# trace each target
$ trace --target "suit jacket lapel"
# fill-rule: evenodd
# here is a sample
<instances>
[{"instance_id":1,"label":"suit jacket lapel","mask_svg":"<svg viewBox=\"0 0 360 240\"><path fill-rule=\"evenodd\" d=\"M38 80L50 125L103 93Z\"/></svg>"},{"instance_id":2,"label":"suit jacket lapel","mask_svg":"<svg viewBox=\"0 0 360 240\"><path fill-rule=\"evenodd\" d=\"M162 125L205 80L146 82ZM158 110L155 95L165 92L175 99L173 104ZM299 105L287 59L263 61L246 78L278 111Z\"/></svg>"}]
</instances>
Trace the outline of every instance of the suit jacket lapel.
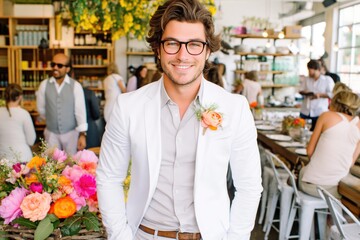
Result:
<instances>
[{"instance_id":1,"label":"suit jacket lapel","mask_svg":"<svg viewBox=\"0 0 360 240\"><path fill-rule=\"evenodd\" d=\"M145 132L146 139L149 170L150 195L152 195L153 189L154 191L158 179L158 175L160 167L161 159L161 142L160 113L161 115L160 108L160 90L163 82L159 80L158 88L154 88L154 91L149 92L148 96L151 100L145 105L144 114L144 119L146 127L145 128L146 134Z\"/></svg>"},{"instance_id":2,"label":"suit jacket lapel","mask_svg":"<svg viewBox=\"0 0 360 240\"><path fill-rule=\"evenodd\" d=\"M209 137L211 137L209 133L207 131L204 135L203 132L203 127L201 126L201 122L199 121L198 143L197 145L196 160L195 182L194 184L195 188L195 192L197 184L201 178L201 175L206 163L206 148ZM206 106L215 102L212 97L211 99L211 91L206 80L202 80L204 85L202 99L200 99L200 103L202 106Z\"/></svg>"}]
</instances>

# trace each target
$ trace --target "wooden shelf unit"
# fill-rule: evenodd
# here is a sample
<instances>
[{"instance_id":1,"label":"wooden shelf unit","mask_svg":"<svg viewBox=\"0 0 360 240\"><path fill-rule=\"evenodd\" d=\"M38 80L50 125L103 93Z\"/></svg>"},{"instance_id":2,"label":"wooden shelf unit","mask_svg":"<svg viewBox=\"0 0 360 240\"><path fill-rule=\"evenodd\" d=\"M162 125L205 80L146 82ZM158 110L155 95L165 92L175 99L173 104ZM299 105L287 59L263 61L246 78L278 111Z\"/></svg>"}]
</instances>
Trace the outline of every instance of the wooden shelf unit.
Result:
<instances>
[{"instance_id":1,"label":"wooden shelf unit","mask_svg":"<svg viewBox=\"0 0 360 240\"><path fill-rule=\"evenodd\" d=\"M272 57L272 63L275 63L275 59L278 57L297 57L298 55L293 54L289 52L290 53L273 53L245 52L235 52L235 54L240 56L240 66L242 66L243 57L253 56L260 57ZM258 39L273 40L273 44L275 47L275 41L280 40L297 40L301 38L302 37L288 37L280 38L276 35L271 35L267 37L263 37L262 35L242 34L234 34L236 35L232 35L232 37L241 39L241 43L245 39ZM261 70L257 72L260 74L272 74L272 80L273 84L266 85L262 85L262 88L270 88L272 89L272 93L274 96L274 92L275 88L295 87L293 86L295 85L287 84L275 84L275 75L278 75L287 73L287 71L277 70ZM249 71L238 69L237 69L233 71L236 74L240 74L240 75L244 74Z\"/></svg>"}]
</instances>

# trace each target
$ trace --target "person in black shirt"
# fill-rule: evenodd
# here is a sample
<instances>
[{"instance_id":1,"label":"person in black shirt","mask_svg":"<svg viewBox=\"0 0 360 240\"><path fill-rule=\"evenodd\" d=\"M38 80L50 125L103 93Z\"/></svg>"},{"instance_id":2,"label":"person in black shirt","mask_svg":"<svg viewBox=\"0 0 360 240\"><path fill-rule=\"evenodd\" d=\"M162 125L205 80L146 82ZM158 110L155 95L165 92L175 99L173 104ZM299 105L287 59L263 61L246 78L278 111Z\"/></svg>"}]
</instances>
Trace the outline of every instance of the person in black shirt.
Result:
<instances>
[{"instance_id":1,"label":"person in black shirt","mask_svg":"<svg viewBox=\"0 0 360 240\"><path fill-rule=\"evenodd\" d=\"M329 76L333 79L334 83L340 82L340 78L338 74L330 72L329 71L325 63L324 58L320 58L319 61L319 62L321 66L321 74L328 76Z\"/></svg>"}]
</instances>

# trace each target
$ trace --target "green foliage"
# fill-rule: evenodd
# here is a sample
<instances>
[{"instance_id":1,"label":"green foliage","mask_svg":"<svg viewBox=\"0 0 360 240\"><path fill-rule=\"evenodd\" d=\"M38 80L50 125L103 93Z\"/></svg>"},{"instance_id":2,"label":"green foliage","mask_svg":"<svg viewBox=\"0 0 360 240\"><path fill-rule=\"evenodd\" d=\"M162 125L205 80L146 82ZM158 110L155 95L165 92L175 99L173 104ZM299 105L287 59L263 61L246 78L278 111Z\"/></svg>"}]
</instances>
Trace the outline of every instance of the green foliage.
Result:
<instances>
[{"instance_id":1,"label":"green foliage","mask_svg":"<svg viewBox=\"0 0 360 240\"><path fill-rule=\"evenodd\" d=\"M42 220L40 221L38 226L37 227L35 231L35 236L34 234L35 240L43 240L50 236L50 234L54 231L54 227L51 221L49 216L47 216Z\"/></svg>"},{"instance_id":2,"label":"green foliage","mask_svg":"<svg viewBox=\"0 0 360 240\"><path fill-rule=\"evenodd\" d=\"M66 219L64 223L64 225L61 229L61 232L63 236L70 236L78 234L80 231L81 230L82 216L76 215Z\"/></svg>"},{"instance_id":3,"label":"green foliage","mask_svg":"<svg viewBox=\"0 0 360 240\"><path fill-rule=\"evenodd\" d=\"M96 215L90 212L87 212L84 214L83 221L87 230L100 231L100 224L98 219Z\"/></svg>"},{"instance_id":4,"label":"green foliage","mask_svg":"<svg viewBox=\"0 0 360 240\"><path fill-rule=\"evenodd\" d=\"M28 219L21 217L19 218L18 218L12 221L12 223L16 224L16 223L22 226L32 229L36 229L38 224L38 222L33 222Z\"/></svg>"}]
</instances>

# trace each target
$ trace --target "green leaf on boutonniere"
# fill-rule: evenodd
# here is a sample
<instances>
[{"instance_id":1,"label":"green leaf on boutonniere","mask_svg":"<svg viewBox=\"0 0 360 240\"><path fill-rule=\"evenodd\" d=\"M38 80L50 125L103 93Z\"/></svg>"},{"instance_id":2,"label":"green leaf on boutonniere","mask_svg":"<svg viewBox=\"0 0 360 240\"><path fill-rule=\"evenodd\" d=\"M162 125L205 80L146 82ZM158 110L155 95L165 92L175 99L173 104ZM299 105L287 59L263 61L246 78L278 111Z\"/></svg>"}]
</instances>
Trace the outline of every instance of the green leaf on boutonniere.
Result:
<instances>
[{"instance_id":1,"label":"green leaf on boutonniere","mask_svg":"<svg viewBox=\"0 0 360 240\"><path fill-rule=\"evenodd\" d=\"M54 231L54 227L52 223L51 222L50 218L47 216L42 220L41 220L38 226L35 231L34 238L35 236L35 240L43 240L50 236L50 234Z\"/></svg>"}]
</instances>

